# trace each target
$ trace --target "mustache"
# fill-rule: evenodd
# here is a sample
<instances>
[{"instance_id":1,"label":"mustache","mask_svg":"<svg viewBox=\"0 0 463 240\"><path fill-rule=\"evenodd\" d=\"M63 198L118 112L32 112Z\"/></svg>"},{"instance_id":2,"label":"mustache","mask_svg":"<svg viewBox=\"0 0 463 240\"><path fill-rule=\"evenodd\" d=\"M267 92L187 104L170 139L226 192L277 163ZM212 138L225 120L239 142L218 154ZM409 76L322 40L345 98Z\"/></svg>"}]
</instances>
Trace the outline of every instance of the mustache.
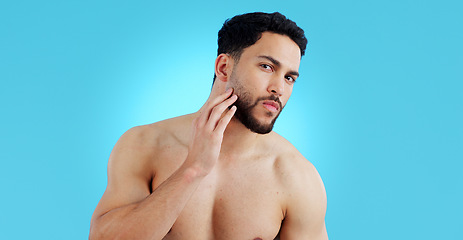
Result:
<instances>
[{"instance_id":1,"label":"mustache","mask_svg":"<svg viewBox=\"0 0 463 240\"><path fill-rule=\"evenodd\" d=\"M268 100L274 101L278 103L281 111L283 108L282 104L279 98L275 95L270 95L272 96L264 97L260 97L256 100L255 104L256 106L259 101Z\"/></svg>"}]
</instances>

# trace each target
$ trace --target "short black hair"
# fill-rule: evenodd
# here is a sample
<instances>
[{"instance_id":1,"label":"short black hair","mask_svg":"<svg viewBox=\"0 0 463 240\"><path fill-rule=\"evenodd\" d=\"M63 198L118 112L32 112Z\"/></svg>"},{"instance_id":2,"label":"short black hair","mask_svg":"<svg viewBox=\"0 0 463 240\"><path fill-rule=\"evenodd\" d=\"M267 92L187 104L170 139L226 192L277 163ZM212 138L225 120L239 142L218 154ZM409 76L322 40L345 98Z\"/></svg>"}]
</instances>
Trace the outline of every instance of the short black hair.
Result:
<instances>
[{"instance_id":1,"label":"short black hair","mask_svg":"<svg viewBox=\"0 0 463 240\"><path fill-rule=\"evenodd\" d=\"M238 61L244 49L254 44L262 37L262 33L267 31L288 36L290 38L299 46L302 58L305 52L307 41L303 30L296 25L297 24L278 12L271 13L255 12L238 15L230 19L227 19L218 33L218 47L217 56L223 53L229 54L237 61Z\"/></svg>"}]
</instances>

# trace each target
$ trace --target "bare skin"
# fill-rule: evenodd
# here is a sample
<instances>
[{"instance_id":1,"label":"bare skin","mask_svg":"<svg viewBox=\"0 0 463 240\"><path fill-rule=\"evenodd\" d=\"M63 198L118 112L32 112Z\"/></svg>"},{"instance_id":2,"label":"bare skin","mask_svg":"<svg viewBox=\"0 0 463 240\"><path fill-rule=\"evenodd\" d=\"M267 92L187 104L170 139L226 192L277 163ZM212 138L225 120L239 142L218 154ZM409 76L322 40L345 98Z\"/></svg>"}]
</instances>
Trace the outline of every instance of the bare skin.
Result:
<instances>
[{"instance_id":1,"label":"bare skin","mask_svg":"<svg viewBox=\"0 0 463 240\"><path fill-rule=\"evenodd\" d=\"M326 198L323 184L315 168L284 138L273 132L264 135L253 133L234 117L236 107L228 108L237 98L231 89L241 86L253 93L254 100L261 96L278 95L283 107L289 98L300 60L299 47L286 36L266 32L258 42L244 50L238 63L226 54L219 55L215 63L216 80L208 100L198 112L148 125L132 128L121 137L111 154L108 166L108 186L92 217L90 239L240 239L314 239L321 240L328 239L325 226ZM259 101L251 113L263 124L271 123L281 109L270 106L268 101Z\"/></svg>"}]
</instances>

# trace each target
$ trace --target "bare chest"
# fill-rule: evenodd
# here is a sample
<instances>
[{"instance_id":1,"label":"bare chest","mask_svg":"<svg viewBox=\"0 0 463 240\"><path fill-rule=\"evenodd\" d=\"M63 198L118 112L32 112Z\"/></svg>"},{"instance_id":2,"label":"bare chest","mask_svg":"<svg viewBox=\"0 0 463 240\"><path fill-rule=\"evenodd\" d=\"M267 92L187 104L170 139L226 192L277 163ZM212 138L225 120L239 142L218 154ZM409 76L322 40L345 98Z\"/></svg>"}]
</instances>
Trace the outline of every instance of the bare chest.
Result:
<instances>
[{"instance_id":1,"label":"bare chest","mask_svg":"<svg viewBox=\"0 0 463 240\"><path fill-rule=\"evenodd\" d=\"M203 180L164 239L216 239L239 240L248 239L252 240L257 239L274 239L278 234L284 214L281 188L272 174L272 165L257 162L244 166L236 166L228 168L217 167Z\"/></svg>"}]
</instances>

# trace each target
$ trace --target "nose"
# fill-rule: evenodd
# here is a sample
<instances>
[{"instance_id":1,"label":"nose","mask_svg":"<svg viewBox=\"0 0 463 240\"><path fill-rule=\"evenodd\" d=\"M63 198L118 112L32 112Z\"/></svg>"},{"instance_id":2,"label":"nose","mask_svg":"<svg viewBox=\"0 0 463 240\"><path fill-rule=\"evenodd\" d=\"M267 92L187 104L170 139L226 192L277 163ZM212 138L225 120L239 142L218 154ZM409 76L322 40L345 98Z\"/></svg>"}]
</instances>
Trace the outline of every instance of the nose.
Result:
<instances>
[{"instance_id":1,"label":"nose","mask_svg":"<svg viewBox=\"0 0 463 240\"><path fill-rule=\"evenodd\" d=\"M282 96L284 94L285 86L285 81L284 77L276 76L274 77L273 77L269 83L268 90L270 93L278 96Z\"/></svg>"}]
</instances>

